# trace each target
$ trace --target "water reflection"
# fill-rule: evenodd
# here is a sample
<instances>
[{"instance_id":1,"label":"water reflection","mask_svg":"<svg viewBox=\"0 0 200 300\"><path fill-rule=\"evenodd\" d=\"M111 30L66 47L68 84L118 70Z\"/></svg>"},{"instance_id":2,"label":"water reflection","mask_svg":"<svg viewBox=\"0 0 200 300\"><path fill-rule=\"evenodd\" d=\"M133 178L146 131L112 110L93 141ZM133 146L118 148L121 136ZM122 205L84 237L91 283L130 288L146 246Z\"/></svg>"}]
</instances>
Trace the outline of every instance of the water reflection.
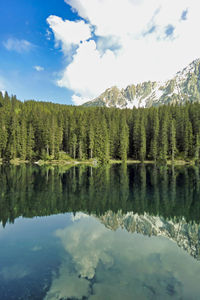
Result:
<instances>
[{"instance_id":1,"label":"water reflection","mask_svg":"<svg viewBox=\"0 0 200 300\"><path fill-rule=\"evenodd\" d=\"M149 237L156 236L160 236L165 237L177 243L178 246L188 252L192 256L198 260L200 259L200 225L193 222L186 222L185 218L177 220L176 218L168 220L162 217L157 216L153 216L146 213L143 215L134 214L131 212L124 214L119 210L118 213L114 213L111 211L107 211L104 215L99 217L102 223L108 228L112 230L115 230L119 228L125 229L129 232L135 233L134 232L142 234Z\"/></svg>"},{"instance_id":2,"label":"water reflection","mask_svg":"<svg viewBox=\"0 0 200 300\"><path fill-rule=\"evenodd\" d=\"M60 168L40 168L36 166L15 166L0 167L0 220L4 226L9 222L14 222L15 218L20 216L27 217L42 216L60 213L81 211L89 214L94 213L98 215L102 215L109 210L116 212L121 209L124 214L130 211L141 215L145 212L155 216L159 215L165 218L185 218L187 222L192 221L199 222L200 218L200 189L199 168L195 167L159 168L155 166L133 165L115 165L111 167L93 168L84 166L72 167L67 171Z\"/></svg>"},{"instance_id":3,"label":"water reflection","mask_svg":"<svg viewBox=\"0 0 200 300\"><path fill-rule=\"evenodd\" d=\"M36 166L0 166L0 220L4 226L0 230L1 243L5 246L0 249L0 298L7 300L15 299L121 299L198 299L200 292L199 282L200 278L200 223L200 179L198 167L164 167L158 168L152 165L125 165L121 164L99 168L80 166L67 169L59 168L43 168ZM47 218L33 218L39 216L51 216Z\"/></svg>"},{"instance_id":4,"label":"water reflection","mask_svg":"<svg viewBox=\"0 0 200 300\"><path fill-rule=\"evenodd\" d=\"M198 299L199 293L200 268L191 257L173 243L168 240L161 237L157 238L153 237L151 239L139 234L131 234L121 228L114 232L105 228L95 217L90 217L82 215L70 226L56 231L57 238L61 240L62 245L66 252L66 257L63 258L58 275L53 278L52 284L46 296L45 300L62 299L83 299L84 296L88 299L194 299Z\"/></svg>"}]
</instances>

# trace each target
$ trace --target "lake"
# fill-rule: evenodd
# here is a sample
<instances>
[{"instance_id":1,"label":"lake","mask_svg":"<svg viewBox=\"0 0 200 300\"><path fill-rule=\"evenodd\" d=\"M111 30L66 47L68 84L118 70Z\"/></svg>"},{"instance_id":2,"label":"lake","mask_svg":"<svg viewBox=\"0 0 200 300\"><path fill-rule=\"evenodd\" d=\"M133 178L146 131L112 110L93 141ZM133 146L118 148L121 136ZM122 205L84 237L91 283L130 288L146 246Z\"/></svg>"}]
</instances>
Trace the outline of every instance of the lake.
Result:
<instances>
[{"instance_id":1,"label":"lake","mask_svg":"<svg viewBox=\"0 0 200 300\"><path fill-rule=\"evenodd\" d=\"M183 166L171 167L157 167L153 165L142 165L136 164L124 165L116 164L105 167L90 167L81 165L67 169L63 167L15 166L0 166L0 300L15 300L42 299L46 300L67 299L111 300L132 299L200 299L200 167Z\"/></svg>"}]
</instances>

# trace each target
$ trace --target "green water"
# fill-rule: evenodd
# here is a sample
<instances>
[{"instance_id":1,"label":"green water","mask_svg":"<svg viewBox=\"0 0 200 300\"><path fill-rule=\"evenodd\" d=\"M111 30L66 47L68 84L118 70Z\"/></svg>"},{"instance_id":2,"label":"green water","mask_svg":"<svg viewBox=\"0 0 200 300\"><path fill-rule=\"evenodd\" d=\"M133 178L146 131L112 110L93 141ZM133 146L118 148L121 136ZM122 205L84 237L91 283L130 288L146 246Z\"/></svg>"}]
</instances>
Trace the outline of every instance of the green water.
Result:
<instances>
[{"instance_id":1,"label":"green water","mask_svg":"<svg viewBox=\"0 0 200 300\"><path fill-rule=\"evenodd\" d=\"M4 300L31 299L92 299L110 300L121 299L200 299L200 169L196 167L166 167L158 168L152 165L143 166L139 165L114 165L110 167L95 168L83 166L73 167L68 170L33 166L0 166L0 299Z\"/></svg>"}]
</instances>

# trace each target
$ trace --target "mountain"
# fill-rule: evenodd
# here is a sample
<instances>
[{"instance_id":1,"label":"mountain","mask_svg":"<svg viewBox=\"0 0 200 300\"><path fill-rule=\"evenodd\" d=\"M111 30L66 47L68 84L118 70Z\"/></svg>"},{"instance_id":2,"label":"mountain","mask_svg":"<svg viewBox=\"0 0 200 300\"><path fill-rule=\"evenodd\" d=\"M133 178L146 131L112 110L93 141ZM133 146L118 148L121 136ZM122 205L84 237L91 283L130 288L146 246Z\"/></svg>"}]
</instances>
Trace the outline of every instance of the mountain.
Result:
<instances>
[{"instance_id":1,"label":"mountain","mask_svg":"<svg viewBox=\"0 0 200 300\"><path fill-rule=\"evenodd\" d=\"M116 86L109 88L98 97L90 101L83 104L85 106L101 106L122 108L145 107L157 106L163 104L169 104L184 103L187 101L191 102L200 101L200 58L194 61L181 71L177 73L173 78L164 82L152 82L150 81L135 85L130 85L125 88L120 90Z\"/></svg>"},{"instance_id":2,"label":"mountain","mask_svg":"<svg viewBox=\"0 0 200 300\"><path fill-rule=\"evenodd\" d=\"M135 213L131 212L124 214L119 210L117 214L111 211L107 211L103 216L97 218L108 228L112 230L116 230L120 227L125 229L129 232L135 233L134 232L149 236L162 236L167 238L177 243L178 246L188 252L192 256L198 260L200 260L200 238L199 240L200 232L200 225L194 222L186 222L185 217L180 220L176 220L176 218L169 220L162 217L156 216L152 216L146 213L143 215L133 214Z\"/></svg>"}]
</instances>

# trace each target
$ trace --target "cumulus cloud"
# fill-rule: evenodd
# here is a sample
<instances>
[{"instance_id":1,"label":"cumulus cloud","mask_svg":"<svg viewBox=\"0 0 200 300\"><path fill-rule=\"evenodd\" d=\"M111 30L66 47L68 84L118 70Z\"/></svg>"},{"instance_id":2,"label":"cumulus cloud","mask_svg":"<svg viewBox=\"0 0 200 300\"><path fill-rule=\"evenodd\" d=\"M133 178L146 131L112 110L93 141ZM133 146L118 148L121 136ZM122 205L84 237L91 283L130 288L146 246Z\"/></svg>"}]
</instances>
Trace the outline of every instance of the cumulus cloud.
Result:
<instances>
[{"instance_id":1,"label":"cumulus cloud","mask_svg":"<svg viewBox=\"0 0 200 300\"><path fill-rule=\"evenodd\" d=\"M14 51L20 53L27 52L31 50L34 46L33 44L26 40L21 40L14 38L9 38L8 40L3 42L4 47L9 51Z\"/></svg>"},{"instance_id":2,"label":"cumulus cloud","mask_svg":"<svg viewBox=\"0 0 200 300\"><path fill-rule=\"evenodd\" d=\"M44 69L44 67L37 65L38 66L34 66L34 69L39 72L43 71Z\"/></svg>"},{"instance_id":3,"label":"cumulus cloud","mask_svg":"<svg viewBox=\"0 0 200 300\"><path fill-rule=\"evenodd\" d=\"M51 29L53 30L56 42L56 47L57 47L61 44L62 49L65 54L67 54L70 49L72 45L78 45L79 43L88 39L91 37L90 26L83 21L73 21L65 20L65 21L61 18L57 16L52 15L48 17L47 21Z\"/></svg>"},{"instance_id":4,"label":"cumulus cloud","mask_svg":"<svg viewBox=\"0 0 200 300\"><path fill-rule=\"evenodd\" d=\"M54 34L57 46L61 45L63 53L70 56L70 62L68 61L66 67L58 81L58 85L74 91L73 99L76 104L80 104L97 96L107 88L114 85L124 87L132 83L137 83L148 80L163 80L167 79L182 68L200 56L200 44L197 34L197 30L200 26L200 19L198 13L200 8L200 4L198 0L64 0L84 20L74 21L63 20L56 16L50 16L47 20ZM72 54L69 50L72 45L76 46Z\"/></svg>"}]
</instances>

